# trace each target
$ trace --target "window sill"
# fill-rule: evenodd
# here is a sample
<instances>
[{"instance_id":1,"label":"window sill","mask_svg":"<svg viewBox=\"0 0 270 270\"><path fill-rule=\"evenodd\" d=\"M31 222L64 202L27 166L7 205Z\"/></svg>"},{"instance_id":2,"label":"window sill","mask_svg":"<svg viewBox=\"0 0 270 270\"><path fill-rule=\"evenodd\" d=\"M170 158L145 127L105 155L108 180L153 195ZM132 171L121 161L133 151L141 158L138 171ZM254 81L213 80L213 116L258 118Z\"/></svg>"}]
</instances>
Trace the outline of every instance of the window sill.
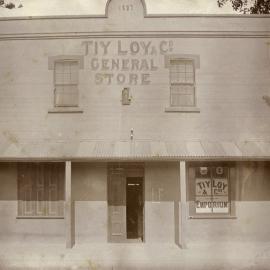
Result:
<instances>
[{"instance_id":1,"label":"window sill","mask_svg":"<svg viewBox=\"0 0 270 270\"><path fill-rule=\"evenodd\" d=\"M56 108L49 109L48 113L83 113L83 109L82 109L78 107L54 107Z\"/></svg>"},{"instance_id":2,"label":"window sill","mask_svg":"<svg viewBox=\"0 0 270 270\"><path fill-rule=\"evenodd\" d=\"M235 216L210 216L206 215L204 216L189 216L189 219L237 219L237 217Z\"/></svg>"},{"instance_id":3,"label":"window sill","mask_svg":"<svg viewBox=\"0 0 270 270\"><path fill-rule=\"evenodd\" d=\"M167 107L166 109L165 107L165 112L179 112L194 113L200 113L200 109L197 107Z\"/></svg>"},{"instance_id":4,"label":"window sill","mask_svg":"<svg viewBox=\"0 0 270 270\"><path fill-rule=\"evenodd\" d=\"M64 219L64 217L62 216L17 216L16 219Z\"/></svg>"}]
</instances>

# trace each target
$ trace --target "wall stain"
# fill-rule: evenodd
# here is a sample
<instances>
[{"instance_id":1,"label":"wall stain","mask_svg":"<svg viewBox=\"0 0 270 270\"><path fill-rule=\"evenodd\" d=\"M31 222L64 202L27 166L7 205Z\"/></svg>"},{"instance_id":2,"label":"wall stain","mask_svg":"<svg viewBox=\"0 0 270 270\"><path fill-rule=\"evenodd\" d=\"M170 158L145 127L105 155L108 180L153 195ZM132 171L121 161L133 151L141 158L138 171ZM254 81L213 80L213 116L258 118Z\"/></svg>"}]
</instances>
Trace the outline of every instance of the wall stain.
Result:
<instances>
[{"instance_id":1,"label":"wall stain","mask_svg":"<svg viewBox=\"0 0 270 270\"><path fill-rule=\"evenodd\" d=\"M4 80L5 78L7 82L13 82L14 81L14 77L13 76L12 71L8 71L3 74L4 78Z\"/></svg>"},{"instance_id":2,"label":"wall stain","mask_svg":"<svg viewBox=\"0 0 270 270\"><path fill-rule=\"evenodd\" d=\"M98 269L97 265L90 260L88 260L88 262L89 270L97 270Z\"/></svg>"},{"instance_id":3,"label":"wall stain","mask_svg":"<svg viewBox=\"0 0 270 270\"><path fill-rule=\"evenodd\" d=\"M4 136L10 143L18 145L16 144L19 144L19 141L16 135L15 135L9 131L3 131L2 133Z\"/></svg>"}]
</instances>

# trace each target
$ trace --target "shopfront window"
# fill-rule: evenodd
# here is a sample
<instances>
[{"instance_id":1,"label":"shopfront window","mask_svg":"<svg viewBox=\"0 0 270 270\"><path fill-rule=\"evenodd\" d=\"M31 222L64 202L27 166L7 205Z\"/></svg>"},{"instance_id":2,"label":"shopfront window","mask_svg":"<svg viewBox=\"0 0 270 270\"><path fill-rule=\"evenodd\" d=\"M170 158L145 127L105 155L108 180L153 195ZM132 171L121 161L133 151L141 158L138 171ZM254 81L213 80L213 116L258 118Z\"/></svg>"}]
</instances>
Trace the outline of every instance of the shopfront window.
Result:
<instances>
[{"instance_id":1,"label":"shopfront window","mask_svg":"<svg viewBox=\"0 0 270 270\"><path fill-rule=\"evenodd\" d=\"M229 181L228 168L219 166L221 167L200 167L196 168L195 191L196 199L195 203L196 207L196 213L229 213L230 206L229 199Z\"/></svg>"},{"instance_id":2,"label":"shopfront window","mask_svg":"<svg viewBox=\"0 0 270 270\"><path fill-rule=\"evenodd\" d=\"M190 216L193 217L214 217L231 216L234 210L231 193L231 170L230 166L221 164L213 164L215 165L207 164L201 164L197 166L190 166L188 176L189 187L188 198L189 196Z\"/></svg>"}]
</instances>

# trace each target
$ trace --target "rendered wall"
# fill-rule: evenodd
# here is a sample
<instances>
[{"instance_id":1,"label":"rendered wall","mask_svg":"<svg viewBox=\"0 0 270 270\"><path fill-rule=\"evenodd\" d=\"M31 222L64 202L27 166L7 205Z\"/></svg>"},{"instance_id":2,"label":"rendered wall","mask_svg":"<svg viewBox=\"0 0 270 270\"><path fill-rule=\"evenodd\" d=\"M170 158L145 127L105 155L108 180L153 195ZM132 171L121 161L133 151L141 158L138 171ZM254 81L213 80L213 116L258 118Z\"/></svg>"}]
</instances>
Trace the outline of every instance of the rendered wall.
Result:
<instances>
[{"instance_id":1,"label":"rendered wall","mask_svg":"<svg viewBox=\"0 0 270 270\"><path fill-rule=\"evenodd\" d=\"M107 243L108 228L107 217L108 213L107 206L107 163L72 163L72 200L74 200L75 208L75 239L76 243Z\"/></svg>"},{"instance_id":2,"label":"rendered wall","mask_svg":"<svg viewBox=\"0 0 270 270\"><path fill-rule=\"evenodd\" d=\"M145 237L146 243L175 243L175 223L174 208L175 204L179 199L179 164L177 163L155 162L153 163L146 163L145 168Z\"/></svg>"},{"instance_id":3,"label":"rendered wall","mask_svg":"<svg viewBox=\"0 0 270 270\"><path fill-rule=\"evenodd\" d=\"M61 55L82 55L86 52L82 44L83 40L28 40L0 41L0 120L1 152L11 145L10 151L16 155L22 150L17 150L18 144L30 143L34 146L36 142L40 145L44 142L68 141L68 145L63 150L75 155L78 149L80 141L95 140L129 140L130 128L134 128L134 139L139 140L162 140L166 141L183 140L223 141L262 140L269 138L270 129L265 120L270 114L269 108L262 97L268 95L270 82L270 65L267 46L268 39L236 38L231 39L213 38L209 39L205 38L190 39L186 38L165 39L172 40L174 45L171 54L194 54L200 57L200 67L196 72L196 79L197 101L201 113L168 113L164 111L169 103L169 70L165 68L164 55L150 56L145 57L142 53L136 56L128 56L128 58L154 58L159 69L151 72L151 85L119 85L114 82L110 84L95 85L95 73L90 66L90 61L95 55L84 56L84 69L79 71L80 107L85 111L81 114L49 114L48 111L53 108L53 70L48 70L48 60L50 56ZM129 86L133 97L130 106L121 106L121 92L124 86ZM115 54L118 39L108 39L113 43L110 54L104 56L100 50L98 58L126 58ZM164 38L144 38L145 42L151 41L156 47ZM123 40L123 46L127 46L132 41L137 41L136 37ZM23 148L25 156L34 149ZM58 155L52 147L49 151L51 155ZM38 148L34 151L38 153L43 150ZM106 73L106 70L97 72Z\"/></svg>"},{"instance_id":4,"label":"rendered wall","mask_svg":"<svg viewBox=\"0 0 270 270\"><path fill-rule=\"evenodd\" d=\"M64 219L16 219L17 215L17 163L0 163L0 241L9 241L9 243L23 241L37 243L48 243L52 244L56 243L65 245L65 226Z\"/></svg>"}]
</instances>

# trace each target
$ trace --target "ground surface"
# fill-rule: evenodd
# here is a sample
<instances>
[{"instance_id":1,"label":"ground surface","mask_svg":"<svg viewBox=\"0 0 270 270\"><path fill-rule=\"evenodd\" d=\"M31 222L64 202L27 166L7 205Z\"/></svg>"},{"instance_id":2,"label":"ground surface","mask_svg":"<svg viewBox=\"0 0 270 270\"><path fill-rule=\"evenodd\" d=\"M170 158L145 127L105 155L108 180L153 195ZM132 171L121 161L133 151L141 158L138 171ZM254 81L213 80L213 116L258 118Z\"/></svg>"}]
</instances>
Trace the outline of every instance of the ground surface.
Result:
<instances>
[{"instance_id":1,"label":"ground surface","mask_svg":"<svg viewBox=\"0 0 270 270\"><path fill-rule=\"evenodd\" d=\"M148 269L169 270L224 270L230 269L235 270L240 269L251 270L255 269L262 270L270 269L270 243L245 243L237 244L219 243L211 245L189 245L187 249L183 250L179 249L176 245L159 244L155 245L134 243L126 244L92 244L76 245L73 249L67 250L64 245L42 245L22 243L7 243L0 242L0 269L24 270L29 269L54 270L58 269L77 270L134 270Z\"/></svg>"}]
</instances>

